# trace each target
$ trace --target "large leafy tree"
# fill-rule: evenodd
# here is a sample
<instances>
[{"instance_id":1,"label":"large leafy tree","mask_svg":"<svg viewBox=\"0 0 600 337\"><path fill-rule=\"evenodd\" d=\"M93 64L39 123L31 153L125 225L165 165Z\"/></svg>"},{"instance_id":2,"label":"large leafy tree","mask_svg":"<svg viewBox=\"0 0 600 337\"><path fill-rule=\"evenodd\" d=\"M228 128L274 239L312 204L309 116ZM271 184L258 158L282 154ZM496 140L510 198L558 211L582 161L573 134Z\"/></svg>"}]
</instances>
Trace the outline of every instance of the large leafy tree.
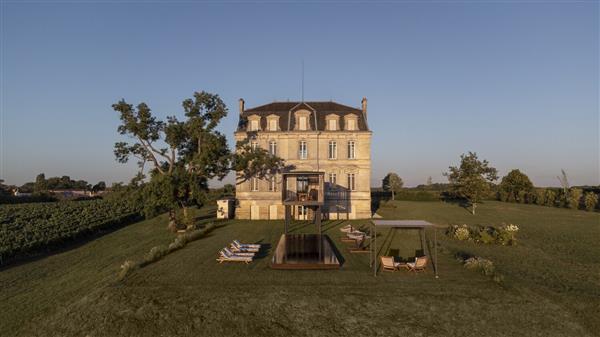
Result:
<instances>
[{"instance_id":1,"label":"large leafy tree","mask_svg":"<svg viewBox=\"0 0 600 337\"><path fill-rule=\"evenodd\" d=\"M253 176L261 177L278 172L283 168L283 160L270 154L264 150L250 148L246 142L240 142L234 154L230 151L225 136L216 129L229 110L218 95L202 91L194 93L193 97L182 101L184 117L181 121L175 116L168 116L165 122L157 118L146 103L140 103L135 107L123 100L112 105L113 109L119 113L121 122L118 128L118 132L129 137L131 141L115 143L114 154L118 162L125 163L132 157L138 160L139 171L134 180L136 184L141 183L149 172L150 181L143 186L144 201L147 214L153 214L166 209L174 210L180 207L183 211L184 219L188 219L187 208L193 204L202 204L207 199L208 181L213 178L223 179L232 169L238 171L238 181L244 181Z\"/></svg>"},{"instance_id":2,"label":"large leafy tree","mask_svg":"<svg viewBox=\"0 0 600 337\"><path fill-rule=\"evenodd\" d=\"M382 189L385 191L391 191L392 195L392 200L396 199L395 198L395 192L399 191L403 186L403 180L396 173L390 172L383 178L382 183Z\"/></svg>"},{"instance_id":3,"label":"large leafy tree","mask_svg":"<svg viewBox=\"0 0 600 337\"><path fill-rule=\"evenodd\" d=\"M532 191L534 187L528 176L523 173L517 169L512 169L507 175L502 178L499 188L508 198L508 200L515 200L519 202L524 202L523 200L519 200L520 196L522 196L523 192L528 193Z\"/></svg>"},{"instance_id":4,"label":"large leafy tree","mask_svg":"<svg viewBox=\"0 0 600 337\"><path fill-rule=\"evenodd\" d=\"M481 201L482 197L490 191L491 184L498 179L497 170L489 165L487 160L482 161L478 159L477 154L473 152L461 155L461 162L459 166L450 166L449 171L443 174L448 178L452 190L456 195L465 199L472 205L472 214L475 214L477 203Z\"/></svg>"}]
</instances>

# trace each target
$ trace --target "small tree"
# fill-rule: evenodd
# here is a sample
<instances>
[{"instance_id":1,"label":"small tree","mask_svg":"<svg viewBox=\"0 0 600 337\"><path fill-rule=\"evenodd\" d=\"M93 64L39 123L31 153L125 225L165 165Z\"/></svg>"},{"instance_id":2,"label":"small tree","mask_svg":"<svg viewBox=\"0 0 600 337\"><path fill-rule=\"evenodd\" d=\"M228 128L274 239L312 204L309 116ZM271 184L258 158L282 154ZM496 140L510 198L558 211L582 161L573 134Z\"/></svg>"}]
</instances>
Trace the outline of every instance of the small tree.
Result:
<instances>
[{"instance_id":1,"label":"small tree","mask_svg":"<svg viewBox=\"0 0 600 337\"><path fill-rule=\"evenodd\" d=\"M36 176L36 179L34 185L34 192L37 193L42 193L47 191L48 189L47 181L46 181L44 173L41 173Z\"/></svg>"},{"instance_id":2,"label":"small tree","mask_svg":"<svg viewBox=\"0 0 600 337\"><path fill-rule=\"evenodd\" d=\"M581 189L577 188L571 188L569 191L568 197L568 201L567 206L570 208L575 209L579 209L579 207L582 195L583 195L583 191Z\"/></svg>"},{"instance_id":3,"label":"small tree","mask_svg":"<svg viewBox=\"0 0 600 337\"><path fill-rule=\"evenodd\" d=\"M477 203L481 201L482 197L490 191L490 186L494 181L498 179L496 169L490 166L487 160L480 161L475 152L468 152L470 153L461 155L461 162L459 166L449 166L449 172L443 174L448 177L451 186L451 188L456 195L465 199L472 205L472 213L474 216Z\"/></svg>"},{"instance_id":4,"label":"small tree","mask_svg":"<svg viewBox=\"0 0 600 337\"><path fill-rule=\"evenodd\" d=\"M595 209L598 204L598 196L596 193L592 192L588 192L586 193L585 194L584 201L585 207L587 211L594 211Z\"/></svg>"},{"instance_id":5,"label":"small tree","mask_svg":"<svg viewBox=\"0 0 600 337\"><path fill-rule=\"evenodd\" d=\"M542 188L536 190L536 204L539 205L545 205L546 201L546 190Z\"/></svg>"},{"instance_id":6,"label":"small tree","mask_svg":"<svg viewBox=\"0 0 600 337\"><path fill-rule=\"evenodd\" d=\"M430 187L431 189L432 183L433 185L432 178L430 175L427 179L426 183L426 187L429 189Z\"/></svg>"},{"instance_id":7,"label":"small tree","mask_svg":"<svg viewBox=\"0 0 600 337\"><path fill-rule=\"evenodd\" d=\"M400 190L403 186L403 181L396 173L390 172L383 178L382 183L382 189L385 191L391 191L392 195L392 200L395 200L395 192Z\"/></svg>"},{"instance_id":8,"label":"small tree","mask_svg":"<svg viewBox=\"0 0 600 337\"><path fill-rule=\"evenodd\" d=\"M525 202L524 198L525 194L529 192L533 189L533 185L527 175L526 175L517 169L513 169L505 176L502 179L499 187L501 191L503 191L508 195L510 200L514 200L521 203Z\"/></svg>"},{"instance_id":9,"label":"small tree","mask_svg":"<svg viewBox=\"0 0 600 337\"><path fill-rule=\"evenodd\" d=\"M556 192L550 189L547 189L545 195L545 204L548 206L556 206Z\"/></svg>"},{"instance_id":10,"label":"small tree","mask_svg":"<svg viewBox=\"0 0 600 337\"><path fill-rule=\"evenodd\" d=\"M106 183L104 181L100 181L92 187L91 186L91 191L95 193L97 192L106 190Z\"/></svg>"}]
</instances>

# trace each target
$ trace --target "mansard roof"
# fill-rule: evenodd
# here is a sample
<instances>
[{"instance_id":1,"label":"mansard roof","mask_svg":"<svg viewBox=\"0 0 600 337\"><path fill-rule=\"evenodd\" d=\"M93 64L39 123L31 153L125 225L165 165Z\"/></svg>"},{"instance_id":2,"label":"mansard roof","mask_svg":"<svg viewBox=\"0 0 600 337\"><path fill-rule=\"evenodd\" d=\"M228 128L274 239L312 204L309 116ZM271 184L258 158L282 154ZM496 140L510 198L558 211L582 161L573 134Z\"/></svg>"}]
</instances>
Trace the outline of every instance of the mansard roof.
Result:
<instances>
[{"instance_id":1,"label":"mansard roof","mask_svg":"<svg viewBox=\"0 0 600 337\"><path fill-rule=\"evenodd\" d=\"M368 131L368 127L362 110L331 101L323 101L301 102L295 102L274 102L244 110L240 115L240 120L238 126L238 131L245 131L246 129L248 116L257 115L261 117L261 130L266 130L267 124L266 116L273 115L279 116L279 129L283 131L294 130L295 119L293 117L294 112L300 110L307 110L313 113L309 118L310 130L326 131L326 116L333 113L340 116L340 128L345 130L344 120L343 116L350 115L355 115L358 121L357 125L358 131Z\"/></svg>"}]
</instances>

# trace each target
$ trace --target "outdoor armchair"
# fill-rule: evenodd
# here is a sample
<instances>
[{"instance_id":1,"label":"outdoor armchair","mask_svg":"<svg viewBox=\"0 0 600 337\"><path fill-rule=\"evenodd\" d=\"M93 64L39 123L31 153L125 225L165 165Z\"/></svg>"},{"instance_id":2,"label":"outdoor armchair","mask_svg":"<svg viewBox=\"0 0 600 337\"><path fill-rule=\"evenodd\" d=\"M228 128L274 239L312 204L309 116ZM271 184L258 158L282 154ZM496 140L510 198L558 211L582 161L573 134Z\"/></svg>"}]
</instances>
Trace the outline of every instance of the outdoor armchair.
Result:
<instances>
[{"instance_id":1,"label":"outdoor armchair","mask_svg":"<svg viewBox=\"0 0 600 337\"><path fill-rule=\"evenodd\" d=\"M406 268L410 271L418 272L423 271L424 271L426 267L428 262L428 257L426 256L422 256L424 257L417 257L415 258L415 262L410 262L405 264Z\"/></svg>"}]
</instances>

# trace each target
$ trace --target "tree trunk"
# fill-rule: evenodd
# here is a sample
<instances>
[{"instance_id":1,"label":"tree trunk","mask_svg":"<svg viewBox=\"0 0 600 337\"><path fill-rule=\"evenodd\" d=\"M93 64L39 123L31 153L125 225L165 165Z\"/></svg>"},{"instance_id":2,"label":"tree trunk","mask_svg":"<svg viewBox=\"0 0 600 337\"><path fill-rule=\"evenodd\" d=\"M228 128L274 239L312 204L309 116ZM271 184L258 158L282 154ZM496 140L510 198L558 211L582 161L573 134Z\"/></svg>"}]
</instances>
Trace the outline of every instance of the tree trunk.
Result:
<instances>
[{"instance_id":1,"label":"tree trunk","mask_svg":"<svg viewBox=\"0 0 600 337\"><path fill-rule=\"evenodd\" d=\"M169 223L167 228L171 231L174 232L178 231L177 230L177 226L176 215L175 210L170 210L169 213Z\"/></svg>"},{"instance_id":2,"label":"tree trunk","mask_svg":"<svg viewBox=\"0 0 600 337\"><path fill-rule=\"evenodd\" d=\"M473 203L472 206L472 214L475 215L476 203Z\"/></svg>"},{"instance_id":3,"label":"tree trunk","mask_svg":"<svg viewBox=\"0 0 600 337\"><path fill-rule=\"evenodd\" d=\"M190 218L190 216L188 210L188 206L184 205L182 205L183 217L184 220L183 221L186 228L187 230L192 229L193 225L193 223Z\"/></svg>"},{"instance_id":4,"label":"tree trunk","mask_svg":"<svg viewBox=\"0 0 600 337\"><path fill-rule=\"evenodd\" d=\"M392 200L395 200L395 193L393 189L392 192Z\"/></svg>"}]
</instances>

